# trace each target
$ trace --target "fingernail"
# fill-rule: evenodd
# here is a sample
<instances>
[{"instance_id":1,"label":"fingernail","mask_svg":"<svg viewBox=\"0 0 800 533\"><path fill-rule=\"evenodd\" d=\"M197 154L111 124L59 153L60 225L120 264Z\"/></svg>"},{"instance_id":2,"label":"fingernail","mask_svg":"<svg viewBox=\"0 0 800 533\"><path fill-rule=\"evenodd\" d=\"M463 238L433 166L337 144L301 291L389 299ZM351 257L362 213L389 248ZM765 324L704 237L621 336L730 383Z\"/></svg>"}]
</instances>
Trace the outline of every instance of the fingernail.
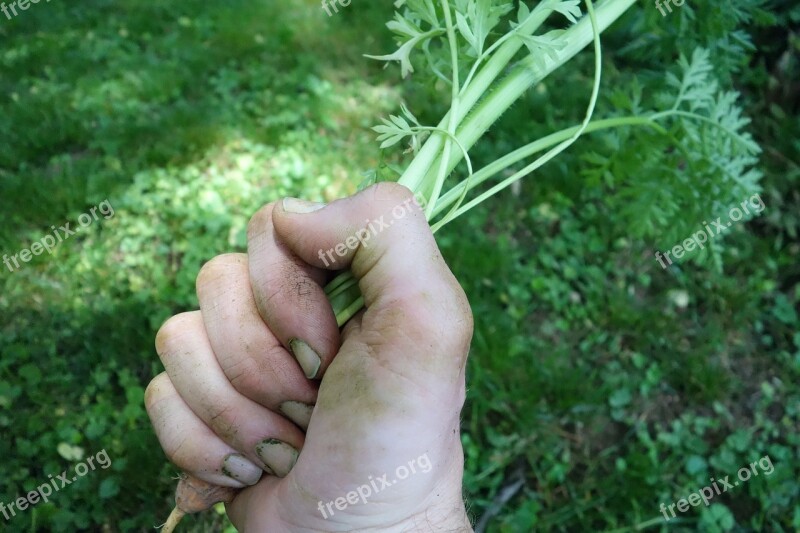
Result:
<instances>
[{"instance_id":1,"label":"fingernail","mask_svg":"<svg viewBox=\"0 0 800 533\"><path fill-rule=\"evenodd\" d=\"M291 197L287 197L282 200L282 205L285 212L292 213L301 214L313 212L325 207L325 203L311 202Z\"/></svg>"},{"instance_id":2,"label":"fingernail","mask_svg":"<svg viewBox=\"0 0 800 533\"><path fill-rule=\"evenodd\" d=\"M266 439L256 446L256 453L270 470L278 477L284 477L290 472L297 460L299 454L297 450L286 443L276 439Z\"/></svg>"},{"instance_id":3,"label":"fingernail","mask_svg":"<svg viewBox=\"0 0 800 533\"><path fill-rule=\"evenodd\" d=\"M223 461L222 473L231 478L248 486L253 485L259 481L263 470L253 463L244 456L240 454L229 454Z\"/></svg>"},{"instance_id":4,"label":"fingernail","mask_svg":"<svg viewBox=\"0 0 800 533\"><path fill-rule=\"evenodd\" d=\"M305 430L307 430L314 407L315 406L296 401L286 401L279 406L280 413L282 413L300 427Z\"/></svg>"},{"instance_id":5,"label":"fingernail","mask_svg":"<svg viewBox=\"0 0 800 533\"><path fill-rule=\"evenodd\" d=\"M306 343L298 339L292 339L289 343L290 349L292 353L309 379L315 379L318 373L321 365L321 359L317 353Z\"/></svg>"}]
</instances>

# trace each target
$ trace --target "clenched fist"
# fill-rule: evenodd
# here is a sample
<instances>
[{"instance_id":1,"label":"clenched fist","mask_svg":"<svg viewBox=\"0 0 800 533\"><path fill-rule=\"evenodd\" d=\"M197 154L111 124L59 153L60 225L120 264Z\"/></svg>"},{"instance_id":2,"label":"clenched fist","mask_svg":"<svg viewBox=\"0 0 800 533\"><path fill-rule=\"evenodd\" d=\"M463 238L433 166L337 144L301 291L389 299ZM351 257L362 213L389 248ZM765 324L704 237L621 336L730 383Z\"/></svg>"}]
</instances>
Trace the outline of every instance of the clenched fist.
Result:
<instances>
[{"instance_id":1,"label":"clenched fist","mask_svg":"<svg viewBox=\"0 0 800 533\"><path fill-rule=\"evenodd\" d=\"M472 317L466 297L441 256L425 218L406 187L382 182L352 197L324 205L289 199L263 207L251 220L248 231L248 254L221 255L204 266L196 279L200 310L171 317L157 334L156 348L166 370L149 384L145 403L161 444L170 460L185 472L213 484L242 489L227 508L234 526L244 532L397 531L471 531L462 500L463 455L458 421L465 394L465 364L472 332ZM337 269L351 268L364 297L365 308L340 331L323 289ZM384 220L379 232L371 221Z\"/></svg>"}]
</instances>

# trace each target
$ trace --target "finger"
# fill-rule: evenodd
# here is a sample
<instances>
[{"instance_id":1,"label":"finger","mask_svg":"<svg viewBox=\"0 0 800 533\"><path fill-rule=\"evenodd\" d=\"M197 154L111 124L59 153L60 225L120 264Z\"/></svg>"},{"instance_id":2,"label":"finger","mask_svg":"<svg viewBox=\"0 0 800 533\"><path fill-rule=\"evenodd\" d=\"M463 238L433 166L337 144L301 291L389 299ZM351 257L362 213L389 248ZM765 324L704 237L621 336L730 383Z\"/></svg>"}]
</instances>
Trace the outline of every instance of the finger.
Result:
<instances>
[{"instance_id":1,"label":"finger","mask_svg":"<svg viewBox=\"0 0 800 533\"><path fill-rule=\"evenodd\" d=\"M322 375L338 350L340 343L338 326L322 287L326 278L326 273L300 260L275 237L272 219L273 203L266 206L253 216L248 227L248 251L251 285L258 310L271 331L294 356L308 378L318 378Z\"/></svg>"},{"instance_id":2,"label":"finger","mask_svg":"<svg viewBox=\"0 0 800 533\"><path fill-rule=\"evenodd\" d=\"M380 333L381 337L373 341L406 349L402 366L411 372L430 371L433 379L458 375L464 364L472 332L472 319L466 297L440 254L424 214L407 188L393 183L379 183L352 197L334 202L326 207L312 211L315 207L293 199L285 199L272 213L277 237L291 252L307 263L323 268L334 254L337 258L337 266L349 266L359 282L367 310L363 322L363 329ZM447 356L431 358L429 353L440 353Z\"/></svg>"},{"instance_id":3,"label":"finger","mask_svg":"<svg viewBox=\"0 0 800 533\"><path fill-rule=\"evenodd\" d=\"M356 336L361 332L363 319L365 311L361 310L350 319L343 327L341 332L341 336L344 344L350 337Z\"/></svg>"},{"instance_id":4,"label":"finger","mask_svg":"<svg viewBox=\"0 0 800 533\"><path fill-rule=\"evenodd\" d=\"M221 440L196 416L182 399L169 379L166 373L162 373L151 381L145 392L145 405L158 439L168 459L182 470L215 485L239 488L255 484L261 477L262 472L261 468Z\"/></svg>"},{"instance_id":5,"label":"finger","mask_svg":"<svg viewBox=\"0 0 800 533\"><path fill-rule=\"evenodd\" d=\"M308 427L318 388L308 380L292 356L282 345L268 328L258 312L250 284L247 255L243 254L227 254L215 258L204 265L197 277L197 292L203 320L212 349L225 375L237 391L273 411L280 412L304 429Z\"/></svg>"},{"instance_id":6,"label":"finger","mask_svg":"<svg viewBox=\"0 0 800 533\"><path fill-rule=\"evenodd\" d=\"M262 465L267 472L280 476L286 475L293 466L304 440L303 432L288 420L239 393L230 383L218 363L208 340L200 312L191 312L174 316L163 325L156 337L157 351L174 386L191 410L225 442L257 464Z\"/></svg>"}]
</instances>

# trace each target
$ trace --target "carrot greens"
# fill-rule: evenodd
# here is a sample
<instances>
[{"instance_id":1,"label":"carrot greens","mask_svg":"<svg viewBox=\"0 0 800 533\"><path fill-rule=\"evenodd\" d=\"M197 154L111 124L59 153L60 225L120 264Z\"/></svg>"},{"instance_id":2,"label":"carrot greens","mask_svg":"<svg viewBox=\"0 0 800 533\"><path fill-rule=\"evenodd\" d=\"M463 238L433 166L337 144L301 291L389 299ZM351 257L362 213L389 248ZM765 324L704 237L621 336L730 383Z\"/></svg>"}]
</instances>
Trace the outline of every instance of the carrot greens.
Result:
<instances>
[{"instance_id":1,"label":"carrot greens","mask_svg":"<svg viewBox=\"0 0 800 533\"><path fill-rule=\"evenodd\" d=\"M742 128L748 123L736 106L735 93L717 94L708 52L698 48L690 60L681 57L682 80L670 72L666 82L675 92L663 100L671 102L666 109L596 120L592 120L600 92L602 65L600 34L635 4L633 0L602 0L595 6L591 0L585 0L585 16L578 0L541 0L532 9L522 1L515 14L512 3L501 0L397 0L395 18L386 25L398 38L399 48L391 54L366 57L387 62L398 62L403 78L415 73L413 58L426 67L426 73L450 87L450 109L436 126L423 126L405 105L398 116L391 116L375 127L382 150L407 140L413 158L404 169L391 178L416 193L434 232L495 194L548 163L587 133L627 126L646 126L673 141L676 148L686 153L687 164L715 162L717 167L750 190L758 179L757 172L749 169L760 149ZM595 72L583 122L533 141L475 171L468 152L490 126L526 92L589 45L593 44ZM325 288L340 326L364 306L355 279L345 271ZM467 176L448 187L449 179L463 159ZM569 28L539 31L552 17ZM539 153L538 157L499 181L496 176L507 174L519 163ZM493 181L491 187L469 200L468 194L488 181ZM372 184L380 178L374 171L362 186ZM710 142L716 153L698 147Z\"/></svg>"}]
</instances>

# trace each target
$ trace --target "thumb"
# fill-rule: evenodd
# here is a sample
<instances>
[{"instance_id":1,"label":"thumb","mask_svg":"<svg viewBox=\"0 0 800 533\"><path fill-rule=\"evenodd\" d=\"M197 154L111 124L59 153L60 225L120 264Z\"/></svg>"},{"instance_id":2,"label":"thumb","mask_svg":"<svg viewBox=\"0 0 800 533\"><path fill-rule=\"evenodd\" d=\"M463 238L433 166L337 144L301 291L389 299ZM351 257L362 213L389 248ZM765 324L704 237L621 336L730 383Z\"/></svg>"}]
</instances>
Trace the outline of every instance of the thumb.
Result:
<instances>
[{"instance_id":1,"label":"thumb","mask_svg":"<svg viewBox=\"0 0 800 533\"><path fill-rule=\"evenodd\" d=\"M440 376L444 371L452 378L462 370L472 333L472 319L466 297L441 256L425 216L410 190L396 183L384 182L375 185L351 197L336 201L324 207L289 198L285 199L273 212L273 222L278 238L301 259L314 266L331 270L350 268L358 282L367 308L359 332L377 331L381 333L380 341L405 350L403 358L426 360L429 366L438 362L445 367L435 369Z\"/></svg>"},{"instance_id":2,"label":"thumb","mask_svg":"<svg viewBox=\"0 0 800 533\"><path fill-rule=\"evenodd\" d=\"M324 375L302 453L291 474L294 485L319 502L335 502L341 487L358 486L375 477L385 481L392 472L401 480L398 463L418 457L431 461L427 474L404 479L402 483L387 482L371 500L381 512L367 517L364 510L353 511L370 530L383 530L380 524L401 522L405 516L429 516L433 496L442 508L464 509L460 498L463 458L459 432L460 412L465 396L464 366L472 332L472 318L465 295L442 258L425 217L410 191L397 183L379 183L354 196L323 206L287 199L277 205L272 214L276 235L295 256L314 266L328 270L350 268L359 283L366 307L343 332L344 342ZM333 489L319 484L321 468L333 481ZM351 518L342 515L343 524Z\"/></svg>"}]
</instances>

